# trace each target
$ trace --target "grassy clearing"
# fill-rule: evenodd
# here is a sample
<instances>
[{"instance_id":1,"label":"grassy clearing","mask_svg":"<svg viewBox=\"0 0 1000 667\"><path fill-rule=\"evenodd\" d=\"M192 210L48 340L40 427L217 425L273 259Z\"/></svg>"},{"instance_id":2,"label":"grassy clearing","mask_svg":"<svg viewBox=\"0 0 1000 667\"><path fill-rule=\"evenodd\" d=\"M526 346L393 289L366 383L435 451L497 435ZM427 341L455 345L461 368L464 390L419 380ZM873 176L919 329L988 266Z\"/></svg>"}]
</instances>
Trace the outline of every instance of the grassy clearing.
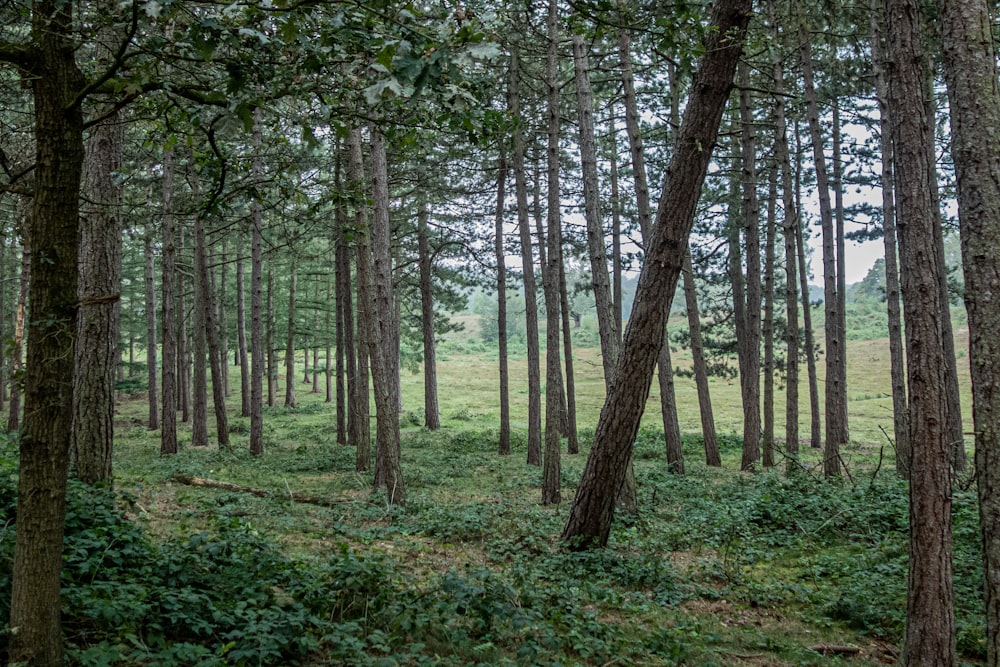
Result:
<instances>
[{"instance_id":1,"label":"grassy clearing","mask_svg":"<svg viewBox=\"0 0 1000 667\"><path fill-rule=\"evenodd\" d=\"M496 354L465 333L443 344L439 371L444 429L432 434L420 428L421 376L404 374L403 456L410 503L402 510L369 493L370 477L354 473L354 450L335 444L332 406L303 391L298 409L268 408L265 419L266 456L256 461L248 455L246 420L231 415L232 448L184 448L176 458L158 457L158 435L140 425L146 407L140 396L121 404L115 466L118 489L130 500L114 502L75 487L69 534L65 612L74 665L442 664L869 665L892 663L902 629L906 570L906 489L892 474L892 452L879 428L890 430L887 354L881 341L851 342L852 442L846 454L854 482L827 483L814 474L738 473L740 414L737 383L717 380L712 386L724 460L722 471L703 466L693 381L678 378L678 393L689 473L682 478L666 473L655 394L634 450L641 515L617 520L609 550L583 554L564 553L557 546L603 395L600 365L592 349L577 350L582 455L563 457L563 505L539 506L541 471L525 465L525 386L513 385L514 455L497 457ZM959 647L970 665L983 654L974 494L960 490L956 497L956 587L959 604ZM177 484L170 478L177 471L275 491L272 499ZM12 514L13 449L4 446L0 510ZM286 499L295 492L329 497L327 506L306 505ZM8 597L6 569L0 569L0 601ZM524 359L515 359L511 375L523 379ZM818 454L805 451L806 468L817 469ZM4 540L2 567L7 568L10 540ZM680 352L676 364L690 363Z\"/></svg>"}]
</instances>

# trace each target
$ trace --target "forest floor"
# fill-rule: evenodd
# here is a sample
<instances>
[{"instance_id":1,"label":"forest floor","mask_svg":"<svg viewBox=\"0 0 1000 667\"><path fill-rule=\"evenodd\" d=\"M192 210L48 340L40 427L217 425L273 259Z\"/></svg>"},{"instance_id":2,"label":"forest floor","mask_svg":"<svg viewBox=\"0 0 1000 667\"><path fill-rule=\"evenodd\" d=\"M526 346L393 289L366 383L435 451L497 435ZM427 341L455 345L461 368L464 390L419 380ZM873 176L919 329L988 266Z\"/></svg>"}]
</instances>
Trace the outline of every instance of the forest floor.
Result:
<instances>
[{"instance_id":1,"label":"forest floor","mask_svg":"<svg viewBox=\"0 0 1000 667\"><path fill-rule=\"evenodd\" d=\"M906 486L894 476L890 410L886 341L854 341L850 344L851 442L843 453L849 474L834 482L822 479L819 453L803 444L804 471L787 476L779 453L779 468L759 473L740 473L739 390L736 380L713 380L713 397L724 467L705 467L693 379L678 377L677 390L687 472L683 476L667 473L655 389L634 450L640 513L617 518L607 550L571 554L558 542L586 456L604 391L595 349L575 350L581 454L562 456L562 504L540 505L541 469L526 465L524 356L512 362L513 455L497 455L496 352L469 333L452 334L438 351L442 430L422 429L422 376L404 371L403 466L409 502L401 509L370 493L371 475L354 472L354 450L335 443L334 407L298 378L298 408L266 408L264 457L254 460L247 451L249 422L230 411L230 448L184 446L175 458L158 456L159 434L145 429L142 396L123 401L118 414L115 466L116 489L130 496L124 515L157 545L176 545L166 561L186 563L242 603L209 596L201 579L162 579L197 602L164 611L150 582L141 599L161 617L101 635L85 622L69 625L77 664L221 664L836 665L895 664L905 610L907 533ZM978 664L984 650L975 495L964 482L955 493L956 591L960 653L964 664ZM186 485L184 474L271 492L262 498L239 489ZM785 397L777 391L778 434ZM165 566L153 565L149 576L158 581ZM170 622L190 628L187 634L170 630ZM808 393L803 384L803 416L808 414ZM688 363L679 351L674 363Z\"/></svg>"}]
</instances>

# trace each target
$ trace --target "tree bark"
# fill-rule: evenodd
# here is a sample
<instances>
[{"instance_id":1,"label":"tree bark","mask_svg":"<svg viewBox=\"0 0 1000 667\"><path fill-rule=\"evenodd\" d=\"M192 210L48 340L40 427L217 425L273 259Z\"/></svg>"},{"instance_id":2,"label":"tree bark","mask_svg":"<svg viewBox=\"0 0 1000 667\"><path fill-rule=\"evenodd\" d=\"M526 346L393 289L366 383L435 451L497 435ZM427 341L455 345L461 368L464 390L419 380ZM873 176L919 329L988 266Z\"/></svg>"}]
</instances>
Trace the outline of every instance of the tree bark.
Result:
<instances>
[{"instance_id":1,"label":"tree bark","mask_svg":"<svg viewBox=\"0 0 1000 667\"><path fill-rule=\"evenodd\" d=\"M369 320L369 347L376 408L376 443L377 447L374 489L385 489L390 504L405 505L406 491L401 466L399 421L398 322L393 313L392 264L390 242L388 170L385 139L377 125L370 126L371 138L372 188L373 212L371 230L371 255L365 257L365 261L371 261L370 282L367 286L374 317Z\"/></svg>"},{"instance_id":2,"label":"tree bark","mask_svg":"<svg viewBox=\"0 0 1000 667\"><path fill-rule=\"evenodd\" d=\"M196 213L194 220L193 290L192 325L192 446L208 446L207 405L208 380L207 365L207 309L206 302L208 298L206 281L201 280L205 264L204 249L205 238L201 215Z\"/></svg>"},{"instance_id":3,"label":"tree bark","mask_svg":"<svg viewBox=\"0 0 1000 667\"><path fill-rule=\"evenodd\" d=\"M237 311L236 321L237 343L237 361L240 368L240 379L241 417L251 417L251 382L250 359L246 331L246 321L247 317L246 306L245 271L245 261L244 257L245 245L245 232L241 230L235 270Z\"/></svg>"},{"instance_id":4,"label":"tree bark","mask_svg":"<svg viewBox=\"0 0 1000 667\"><path fill-rule=\"evenodd\" d=\"M159 426L159 400L157 363L158 350L155 289L155 272L153 240L154 229L152 223L147 220L144 231L144 276L145 296L146 342L148 425L149 430L157 430Z\"/></svg>"},{"instance_id":5,"label":"tree bark","mask_svg":"<svg viewBox=\"0 0 1000 667\"><path fill-rule=\"evenodd\" d=\"M561 232L559 182L559 117L558 48L558 6L556 0L549 0L547 20L548 41L545 80L547 91L548 130L547 135L547 241L548 251L546 260L547 268L543 274L547 322L546 351L545 446L543 464L542 503L546 505L559 503L561 499L560 490L561 467L560 456L560 436L562 413L563 388L559 359L559 331L560 321L559 272L561 253Z\"/></svg>"},{"instance_id":6,"label":"tree bark","mask_svg":"<svg viewBox=\"0 0 1000 667\"><path fill-rule=\"evenodd\" d=\"M526 315L526 350L528 373L528 425L527 464L541 466L541 406L540 353L537 293L528 208L524 158L524 130L520 115L519 78L520 71L518 50L516 46L511 47L511 74L508 89L508 104L511 115L519 120L513 131L513 143L512 166L515 182L515 191L521 251L521 259Z\"/></svg>"},{"instance_id":7,"label":"tree bark","mask_svg":"<svg viewBox=\"0 0 1000 667\"><path fill-rule=\"evenodd\" d=\"M17 432L21 427L23 372L23 353L28 295L30 290L31 258L31 244L28 236L32 225L30 211L25 218L25 227L22 231L22 247L18 297L15 314L15 322L12 346L11 373L12 383L6 429L8 433Z\"/></svg>"},{"instance_id":8,"label":"tree bark","mask_svg":"<svg viewBox=\"0 0 1000 667\"><path fill-rule=\"evenodd\" d=\"M507 328L507 294L503 223L505 206L505 186L508 172L504 148L501 143L498 166L497 189L497 197L494 220L494 248L497 267L497 309L500 418L498 452L501 456L511 455L510 428L509 375Z\"/></svg>"},{"instance_id":9,"label":"tree bark","mask_svg":"<svg viewBox=\"0 0 1000 667\"><path fill-rule=\"evenodd\" d=\"M83 77L75 62L75 43L69 36L73 23L73 3L43 0L33 3L31 36L34 60L31 72L34 102L36 150L34 196L28 236L32 243L30 297L30 314L27 320L27 372L24 384L24 427L19 443L20 457L17 515L17 531L12 574L9 662L37 667L58 667L63 664L63 647L60 620L60 578L65 517L68 449L72 428L72 400L74 359L73 348L77 325L78 233L81 172L84 158L82 113L75 99L83 86Z\"/></svg>"},{"instance_id":10,"label":"tree bark","mask_svg":"<svg viewBox=\"0 0 1000 667\"><path fill-rule=\"evenodd\" d=\"M923 98L924 66L921 50L919 6L917 0L885 0L888 44L889 109L895 158L897 210L900 222L900 254L910 408L910 434L913 453L910 482L910 513L909 568L903 664L946 666L956 664L951 555L951 502L950 449L946 431L945 362L940 345L942 311L939 268L934 255L934 226L940 224L929 187L932 167L926 141L929 120Z\"/></svg>"},{"instance_id":11,"label":"tree bark","mask_svg":"<svg viewBox=\"0 0 1000 667\"><path fill-rule=\"evenodd\" d=\"M563 253L560 247L559 276L559 292L563 345L565 361L565 409L563 413L564 424L562 430L567 439L567 451L570 455L579 453L579 442L578 438L575 383L575 374L573 360L573 355L571 317Z\"/></svg>"},{"instance_id":12,"label":"tree bark","mask_svg":"<svg viewBox=\"0 0 1000 667\"><path fill-rule=\"evenodd\" d=\"M287 333L284 359L285 369L285 385L284 408L296 408L295 379L295 354L296 322L297 260L293 255L289 271L289 289L287 313Z\"/></svg>"},{"instance_id":13,"label":"tree bark","mask_svg":"<svg viewBox=\"0 0 1000 667\"><path fill-rule=\"evenodd\" d=\"M607 545L614 509L614 498L624 479L661 344L670 301L676 287L696 207L733 80L751 10L750 0L718 0L713 9L703 57L695 74L675 150L669 165L647 253L614 382L602 409L590 455L584 470L562 539L574 549Z\"/></svg>"},{"instance_id":14,"label":"tree bark","mask_svg":"<svg viewBox=\"0 0 1000 667\"><path fill-rule=\"evenodd\" d=\"M202 289L204 297L206 341L211 375L213 404L216 426L216 440L220 447L228 447L228 418L226 406L225 388L226 384L224 377L227 370L227 356L224 352L220 339L218 316L219 312L211 282L212 271L205 251L204 232L202 227L201 257L196 259L196 266L200 263L197 279L202 281Z\"/></svg>"},{"instance_id":15,"label":"tree bark","mask_svg":"<svg viewBox=\"0 0 1000 667\"><path fill-rule=\"evenodd\" d=\"M438 401L436 355L435 344L434 309L432 287L432 274L433 264L428 237L427 222L429 214L426 200L421 199L418 214L418 243L421 307L421 319L423 343L424 365L424 425L429 430L436 430L440 428L440 421ZM500 168L505 171L503 163ZM499 203L502 205L502 195Z\"/></svg>"},{"instance_id":16,"label":"tree bark","mask_svg":"<svg viewBox=\"0 0 1000 667\"><path fill-rule=\"evenodd\" d=\"M774 385L775 363L774 338L774 302L775 298L774 275L776 232L777 181L776 164L772 163L769 169L769 186L766 222L765 253L763 287L763 308L762 333L764 354L763 369L764 378L762 414L763 424L762 433L763 467L768 468L775 466L774 441L775 437L774 420Z\"/></svg>"},{"instance_id":17,"label":"tree bark","mask_svg":"<svg viewBox=\"0 0 1000 667\"><path fill-rule=\"evenodd\" d=\"M827 477L840 475L840 447L847 442L847 412L846 389L841 379L846 376L841 367L846 363L839 325L840 321L835 232L823 140L813 76L813 66L809 33L805 23L804 8L799 6L799 39L804 91L808 122L812 144L823 240L824 296L826 355L826 378L825 385L826 431L824 457L824 473Z\"/></svg>"},{"instance_id":18,"label":"tree bark","mask_svg":"<svg viewBox=\"0 0 1000 667\"><path fill-rule=\"evenodd\" d=\"M90 484L110 485L112 480L112 456L114 435L115 380L119 357L121 283L122 279L122 189L120 173L122 168L124 145L124 132L119 111L112 111L102 104L96 112L101 115L111 113L106 119L91 129L85 145L83 192L85 203L81 205L78 286L80 307L77 316L77 336L75 344L75 371L72 406L73 426L70 447L73 466L79 479ZM98 59L106 64L114 57L104 47L98 47Z\"/></svg>"},{"instance_id":19,"label":"tree bark","mask_svg":"<svg viewBox=\"0 0 1000 667\"><path fill-rule=\"evenodd\" d=\"M997 425L1000 414L1000 390L994 378L1000 357L1000 340L996 335L1000 322L1000 273L996 260L1000 242L1000 181L997 165L1000 154L1000 142L995 129L1000 126L1000 89L997 82L996 56L989 8L984 0L944 0L939 5L946 81L949 99L952 142L951 149L957 176L960 226L965 284L965 299L969 321L976 473L984 564L987 664L993 667L1000 665L1000 457L1000 430Z\"/></svg>"},{"instance_id":20,"label":"tree bark","mask_svg":"<svg viewBox=\"0 0 1000 667\"><path fill-rule=\"evenodd\" d=\"M270 264L267 273L267 280L266 311L265 315L266 319L265 343L266 349L267 402L267 406L275 406L278 392L278 368L277 355L276 324L274 272Z\"/></svg>"},{"instance_id":21,"label":"tree bark","mask_svg":"<svg viewBox=\"0 0 1000 667\"><path fill-rule=\"evenodd\" d=\"M355 234L355 249L357 273L357 386L352 399L353 426L351 433L356 445L356 472L368 471L371 465L369 374L371 327L369 320L372 316L372 302L369 291L370 287L371 260L367 236L363 234ZM365 200L366 187L360 129L355 128L349 133L348 144L349 152L348 175L355 198L355 228L360 231L370 228Z\"/></svg>"},{"instance_id":22,"label":"tree bark","mask_svg":"<svg viewBox=\"0 0 1000 667\"><path fill-rule=\"evenodd\" d=\"M172 149L165 147L162 158L161 167L163 174L161 184L162 217L161 221L162 247L161 272L161 332L162 342L161 397L162 401L160 455L176 454L178 450L177 431L179 350L176 329L177 315L175 311L177 300L175 287L177 271L176 262L176 237L174 227L175 220L173 210L174 166Z\"/></svg>"},{"instance_id":23,"label":"tree bark","mask_svg":"<svg viewBox=\"0 0 1000 667\"><path fill-rule=\"evenodd\" d=\"M883 29L884 21L884 6L882 0L872 0L871 22L872 60L876 96L879 107L880 143L882 158L881 183L882 193L882 224L885 272L885 289L887 309L893 413L893 432L895 443L897 473L905 479L909 478L912 452L909 441L908 410L906 390L905 362L900 307L894 177L894 157L888 108L888 84L884 67L886 58Z\"/></svg>"},{"instance_id":24,"label":"tree bark","mask_svg":"<svg viewBox=\"0 0 1000 667\"><path fill-rule=\"evenodd\" d=\"M682 267L683 283L690 334L692 362L699 402L699 412L702 428L706 465L712 467L721 467L722 463L717 441L709 384L707 365L705 358L690 250L685 253Z\"/></svg>"}]
</instances>

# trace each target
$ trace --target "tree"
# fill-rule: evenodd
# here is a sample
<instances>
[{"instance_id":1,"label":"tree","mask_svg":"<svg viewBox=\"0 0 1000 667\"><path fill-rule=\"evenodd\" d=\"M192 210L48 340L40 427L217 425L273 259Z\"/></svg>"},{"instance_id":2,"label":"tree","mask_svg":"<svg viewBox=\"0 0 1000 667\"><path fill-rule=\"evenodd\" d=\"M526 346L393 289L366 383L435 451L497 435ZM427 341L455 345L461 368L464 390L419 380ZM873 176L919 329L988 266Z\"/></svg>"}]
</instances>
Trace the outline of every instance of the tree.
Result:
<instances>
[{"instance_id":1,"label":"tree","mask_svg":"<svg viewBox=\"0 0 1000 667\"><path fill-rule=\"evenodd\" d=\"M957 176L960 226L965 284L965 299L969 320L971 371L975 433L975 463L984 565L987 665L1000 665L1000 496L997 491L1000 487L1000 432L996 426L1000 409L1000 394L995 379L1000 347L996 334L1000 321L1000 280L995 259L1000 246L1000 184L997 172L1000 141L994 130L1000 125L1000 89L997 82L996 56L989 5L981 0L942 0L939 5L946 85L948 89L952 140L951 149Z\"/></svg>"},{"instance_id":2,"label":"tree","mask_svg":"<svg viewBox=\"0 0 1000 667\"><path fill-rule=\"evenodd\" d=\"M908 665L955 665L955 634L952 585L950 448L947 436L947 407L945 401L945 362L940 344L942 309L938 267L935 256L934 226L940 224L929 186L932 168L926 141L931 128L923 99L924 73L920 34L920 13L917 0L885 0L888 47L889 110L895 161L895 192L900 225L901 276L905 325L911 444L909 570L903 662Z\"/></svg>"},{"instance_id":3,"label":"tree","mask_svg":"<svg viewBox=\"0 0 1000 667\"><path fill-rule=\"evenodd\" d=\"M511 455L510 428L509 375L508 349L507 292L503 226L506 177L508 172L504 150L501 143L500 157L498 165L496 208L494 219L494 247L497 266L497 317L499 373L500 423L498 450L500 455Z\"/></svg>"},{"instance_id":4,"label":"tree","mask_svg":"<svg viewBox=\"0 0 1000 667\"><path fill-rule=\"evenodd\" d=\"M426 200L421 198L417 214L418 226L419 279L421 306L421 318L424 360L424 419L426 429L433 430L440 428L440 420L438 404L436 356L435 351L434 308L432 289L432 277L433 259L431 255L427 229L428 210Z\"/></svg>"},{"instance_id":5,"label":"tree","mask_svg":"<svg viewBox=\"0 0 1000 667\"><path fill-rule=\"evenodd\" d=\"M694 214L733 81L751 11L750 0L719 0L714 6L709 23L711 29L706 33L704 54L695 73L688 102L667 173L651 238L613 384L602 409L593 445L562 536L563 540L575 548L607 545L614 511L614 497L624 478L662 340L667 316L667 307L676 287Z\"/></svg>"}]
</instances>

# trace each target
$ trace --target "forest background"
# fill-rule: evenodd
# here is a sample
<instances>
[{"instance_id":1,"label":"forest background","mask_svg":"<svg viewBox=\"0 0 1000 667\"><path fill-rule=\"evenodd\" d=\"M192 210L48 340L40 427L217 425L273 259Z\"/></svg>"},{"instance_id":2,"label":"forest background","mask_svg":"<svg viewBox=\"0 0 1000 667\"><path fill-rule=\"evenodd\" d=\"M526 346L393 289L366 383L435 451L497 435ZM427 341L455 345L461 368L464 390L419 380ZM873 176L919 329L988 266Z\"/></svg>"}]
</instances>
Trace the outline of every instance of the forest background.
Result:
<instances>
[{"instance_id":1,"label":"forest background","mask_svg":"<svg viewBox=\"0 0 1000 667\"><path fill-rule=\"evenodd\" d=\"M969 313L987 292L963 289L976 264L954 238L960 171L939 57L947 10L932 4L763 3L752 17L745 0L635 7L626 2L499 6L329 2L221 4L205 2L64 3L4 6L0 45L3 74L0 335L10 343L0 366L0 406L8 415L3 446L0 608L11 611L0 654L12 664L611 664L735 664L918 663L933 641L954 660L996 662L997 612L981 566L993 557L989 508L970 488L989 491L993 467L970 470L971 399ZM851 240L881 240L886 254L856 286L845 283ZM908 47L885 16L900 5L925 20ZM622 431L607 426L622 395L649 407ZM639 350L658 363L657 378L615 376ZM955 614L911 607L923 585L944 583L950 592L932 603ZM914 145L896 124L920 116L918 152L893 158ZM640 279L634 311L629 275L665 275L666 291ZM921 68L914 88L897 81L904 60ZM954 555L921 571L940 538ZM922 219L909 209L917 182L927 200ZM907 510L910 501L942 498L924 514ZM934 382L924 384L927 359L929 321ZM921 101L899 107L903 89Z\"/></svg>"}]
</instances>

